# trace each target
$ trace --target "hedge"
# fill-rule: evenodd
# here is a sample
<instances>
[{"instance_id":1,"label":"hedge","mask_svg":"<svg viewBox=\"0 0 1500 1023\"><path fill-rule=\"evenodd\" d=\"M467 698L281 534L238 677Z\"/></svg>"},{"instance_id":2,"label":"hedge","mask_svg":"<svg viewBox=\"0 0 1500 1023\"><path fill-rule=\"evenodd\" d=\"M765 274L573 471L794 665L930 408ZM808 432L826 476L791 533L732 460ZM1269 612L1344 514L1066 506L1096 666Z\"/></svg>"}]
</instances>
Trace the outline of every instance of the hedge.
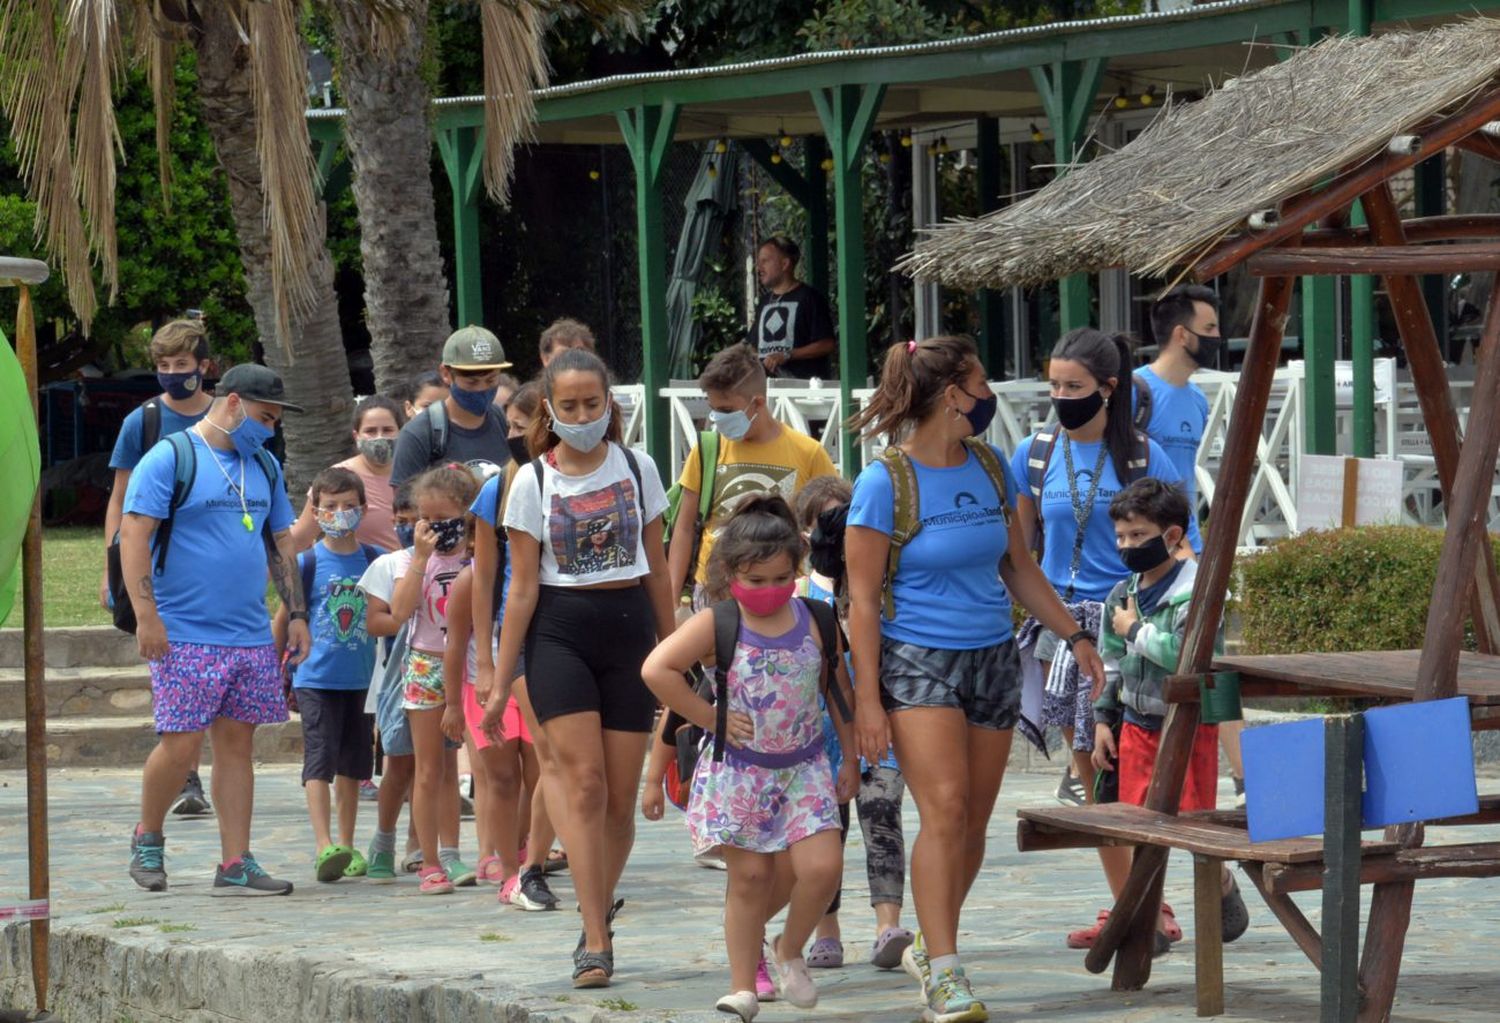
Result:
<instances>
[{"instance_id":1,"label":"hedge","mask_svg":"<svg viewBox=\"0 0 1500 1023\"><path fill-rule=\"evenodd\" d=\"M1238 612L1244 653L1255 654L1407 649L1421 648L1443 536L1441 530L1408 526L1375 526L1329 531L1310 531L1276 543L1266 550L1240 559L1234 609ZM1465 648L1473 650L1473 636L1469 629Z\"/></svg>"}]
</instances>

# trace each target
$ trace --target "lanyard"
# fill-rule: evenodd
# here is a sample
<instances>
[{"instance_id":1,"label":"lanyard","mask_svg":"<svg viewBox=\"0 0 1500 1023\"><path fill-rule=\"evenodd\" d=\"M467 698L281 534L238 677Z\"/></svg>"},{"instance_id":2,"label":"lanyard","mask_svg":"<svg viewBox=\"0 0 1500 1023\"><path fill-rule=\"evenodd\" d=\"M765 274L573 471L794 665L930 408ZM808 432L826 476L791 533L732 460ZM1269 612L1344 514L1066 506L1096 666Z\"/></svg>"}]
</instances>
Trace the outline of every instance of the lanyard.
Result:
<instances>
[{"instance_id":1,"label":"lanyard","mask_svg":"<svg viewBox=\"0 0 1500 1023\"><path fill-rule=\"evenodd\" d=\"M236 453L239 460L239 467L240 479L237 486L234 481L218 458L215 450L204 437L210 459L218 468L229 486L239 499L242 509L242 523L247 532L254 532L254 521L248 511L245 493L245 459Z\"/></svg>"},{"instance_id":2,"label":"lanyard","mask_svg":"<svg viewBox=\"0 0 1500 1023\"><path fill-rule=\"evenodd\" d=\"M1098 456L1094 467L1092 481L1086 498L1080 500L1079 496L1070 435L1064 429L1062 443L1070 499L1077 528L1071 558L1069 583L1063 598L1064 604L1074 601L1076 579L1081 569L1086 526L1092 514L1100 486L1103 472L1109 453L1107 444L1101 438Z\"/></svg>"}]
</instances>

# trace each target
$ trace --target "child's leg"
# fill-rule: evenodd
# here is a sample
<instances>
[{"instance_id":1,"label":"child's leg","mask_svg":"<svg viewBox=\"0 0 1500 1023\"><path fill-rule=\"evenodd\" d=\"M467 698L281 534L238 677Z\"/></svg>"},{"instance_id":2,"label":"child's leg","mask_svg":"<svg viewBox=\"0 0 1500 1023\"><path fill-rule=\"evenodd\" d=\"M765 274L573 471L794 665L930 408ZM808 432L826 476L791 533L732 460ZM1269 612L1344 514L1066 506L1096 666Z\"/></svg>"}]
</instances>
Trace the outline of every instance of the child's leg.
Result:
<instances>
[{"instance_id":1,"label":"child's leg","mask_svg":"<svg viewBox=\"0 0 1500 1023\"><path fill-rule=\"evenodd\" d=\"M517 818L518 824L518 846L525 847L529 844L530 825L535 813L535 806L542 799L539 787L540 783L540 764L535 752L534 743L522 741L519 745L519 752L522 786ZM550 832L550 823L546 826ZM545 809L542 816L545 820Z\"/></svg>"},{"instance_id":2,"label":"child's leg","mask_svg":"<svg viewBox=\"0 0 1500 1023\"><path fill-rule=\"evenodd\" d=\"M840 883L842 872L842 851L837 832L827 829L790 846L789 855L795 881L783 930L772 953L783 963L803 957L804 949L815 926L826 910Z\"/></svg>"},{"instance_id":3,"label":"child's leg","mask_svg":"<svg viewBox=\"0 0 1500 1023\"><path fill-rule=\"evenodd\" d=\"M766 892L771 886L775 871L774 856L723 846L721 850L727 866L727 880L724 922L732 991L756 991L755 979L764 939L766 918L765 914Z\"/></svg>"},{"instance_id":4,"label":"child's leg","mask_svg":"<svg viewBox=\"0 0 1500 1023\"><path fill-rule=\"evenodd\" d=\"M536 717L529 698L525 676L517 677L513 687L513 692L533 740L531 744L523 744L523 751L528 750L534 763L535 779L531 794L531 806L527 834L527 857L521 868L523 872L535 867L545 867L547 858L559 833L553 816L548 810L547 793L560 769L554 758L543 727Z\"/></svg>"},{"instance_id":5,"label":"child's leg","mask_svg":"<svg viewBox=\"0 0 1500 1023\"><path fill-rule=\"evenodd\" d=\"M332 843L330 835L330 785L325 781L310 779L304 783L305 795L314 836L316 852L320 852Z\"/></svg>"},{"instance_id":6,"label":"child's leg","mask_svg":"<svg viewBox=\"0 0 1500 1023\"><path fill-rule=\"evenodd\" d=\"M388 753L384 756L383 771L377 802L377 828L383 832L395 832L398 823L401 809L405 802L415 774L415 757L411 755L394 755Z\"/></svg>"},{"instance_id":7,"label":"child's leg","mask_svg":"<svg viewBox=\"0 0 1500 1023\"><path fill-rule=\"evenodd\" d=\"M480 812L482 802L486 830L482 836L481 856L498 856L505 879L519 872L517 809L519 801L520 767L517 741L508 741L479 751L473 762L485 781L481 799L476 797L476 814Z\"/></svg>"},{"instance_id":8,"label":"child's leg","mask_svg":"<svg viewBox=\"0 0 1500 1023\"><path fill-rule=\"evenodd\" d=\"M481 751L477 750L472 737L466 728L464 740L464 750L471 766L474 790L473 802L479 866L483 867L485 858L495 856L494 837L492 833L493 820L490 811L492 799L488 764Z\"/></svg>"},{"instance_id":9,"label":"child's leg","mask_svg":"<svg viewBox=\"0 0 1500 1023\"><path fill-rule=\"evenodd\" d=\"M440 865L439 846L439 828L443 805L444 769L452 756L445 756L443 735L441 731L441 707L423 710L407 709L412 736L416 769L412 792L411 815L422 851L425 868Z\"/></svg>"},{"instance_id":10,"label":"child's leg","mask_svg":"<svg viewBox=\"0 0 1500 1023\"><path fill-rule=\"evenodd\" d=\"M819 940L827 938L836 941L841 940L841 934L838 917L841 906L842 888L836 890L825 914L816 927L815 936ZM839 806L841 824L840 837L841 858L843 849L846 845L851 821L850 805L845 803Z\"/></svg>"},{"instance_id":11,"label":"child's leg","mask_svg":"<svg viewBox=\"0 0 1500 1023\"><path fill-rule=\"evenodd\" d=\"M901 820L901 809L904 792L904 779L897 768L875 766L863 777L856 805L866 850L866 867L872 907L875 911L877 937L887 929L899 927L905 882L905 846Z\"/></svg>"},{"instance_id":12,"label":"child's leg","mask_svg":"<svg viewBox=\"0 0 1500 1023\"><path fill-rule=\"evenodd\" d=\"M441 847L458 849L460 840L460 803L458 781L457 749L448 749L444 743L442 766L443 773L437 794L439 839Z\"/></svg>"},{"instance_id":13,"label":"child's leg","mask_svg":"<svg viewBox=\"0 0 1500 1023\"><path fill-rule=\"evenodd\" d=\"M334 785L338 810L339 844L353 849L358 805L359 780L339 774L335 779Z\"/></svg>"}]
</instances>

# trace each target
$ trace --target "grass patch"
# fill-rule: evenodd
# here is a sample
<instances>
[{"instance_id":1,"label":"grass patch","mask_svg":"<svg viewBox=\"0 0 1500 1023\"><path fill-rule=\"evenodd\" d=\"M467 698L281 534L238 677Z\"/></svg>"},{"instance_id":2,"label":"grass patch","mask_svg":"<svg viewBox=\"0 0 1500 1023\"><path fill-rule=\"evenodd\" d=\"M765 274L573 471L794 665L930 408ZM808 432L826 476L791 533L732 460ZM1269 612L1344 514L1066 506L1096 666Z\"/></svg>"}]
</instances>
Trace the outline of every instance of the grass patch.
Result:
<instances>
[{"instance_id":1,"label":"grass patch","mask_svg":"<svg viewBox=\"0 0 1500 1023\"><path fill-rule=\"evenodd\" d=\"M599 1007L605 1009L619 1011L636 1011L639 1007L637 1004L621 998L606 998L598 1002Z\"/></svg>"},{"instance_id":2,"label":"grass patch","mask_svg":"<svg viewBox=\"0 0 1500 1023\"><path fill-rule=\"evenodd\" d=\"M163 923L157 928L160 933L178 933L195 931L198 929L195 925L188 923Z\"/></svg>"},{"instance_id":3,"label":"grass patch","mask_svg":"<svg viewBox=\"0 0 1500 1023\"><path fill-rule=\"evenodd\" d=\"M89 915L95 915L119 912L126 908L126 903L122 901L102 906L89 909L84 912Z\"/></svg>"},{"instance_id":4,"label":"grass patch","mask_svg":"<svg viewBox=\"0 0 1500 1023\"><path fill-rule=\"evenodd\" d=\"M112 624L109 614L98 605L98 589L104 566L104 544L102 527L60 527L43 529L43 585L45 626L59 627ZM3 627L19 628L23 618L19 590L14 606Z\"/></svg>"},{"instance_id":5,"label":"grass patch","mask_svg":"<svg viewBox=\"0 0 1500 1023\"><path fill-rule=\"evenodd\" d=\"M147 917L124 917L113 920L113 928L118 929L131 928L161 924L163 922L159 918Z\"/></svg>"},{"instance_id":6,"label":"grass patch","mask_svg":"<svg viewBox=\"0 0 1500 1023\"><path fill-rule=\"evenodd\" d=\"M479 941L489 943L498 943L509 942L513 940L512 936L495 932L484 932L479 935Z\"/></svg>"}]
</instances>

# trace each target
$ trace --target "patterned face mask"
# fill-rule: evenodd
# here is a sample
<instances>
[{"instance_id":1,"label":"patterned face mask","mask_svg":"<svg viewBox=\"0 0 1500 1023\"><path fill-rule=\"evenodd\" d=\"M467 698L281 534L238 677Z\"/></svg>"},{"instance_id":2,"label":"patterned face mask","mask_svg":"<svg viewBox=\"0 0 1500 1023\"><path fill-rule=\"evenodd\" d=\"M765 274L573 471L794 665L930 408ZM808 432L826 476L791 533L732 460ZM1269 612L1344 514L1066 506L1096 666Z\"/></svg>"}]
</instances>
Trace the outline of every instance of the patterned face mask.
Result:
<instances>
[{"instance_id":1,"label":"patterned face mask","mask_svg":"<svg viewBox=\"0 0 1500 1023\"><path fill-rule=\"evenodd\" d=\"M429 521L429 525L436 535L436 549L438 553L447 554L455 550L463 539L465 530L465 520L462 516L453 518Z\"/></svg>"},{"instance_id":2,"label":"patterned face mask","mask_svg":"<svg viewBox=\"0 0 1500 1023\"><path fill-rule=\"evenodd\" d=\"M337 539L348 535L357 529L363 517L363 509L359 508L326 510L319 509L315 514L318 524L325 536L331 539Z\"/></svg>"}]
</instances>

